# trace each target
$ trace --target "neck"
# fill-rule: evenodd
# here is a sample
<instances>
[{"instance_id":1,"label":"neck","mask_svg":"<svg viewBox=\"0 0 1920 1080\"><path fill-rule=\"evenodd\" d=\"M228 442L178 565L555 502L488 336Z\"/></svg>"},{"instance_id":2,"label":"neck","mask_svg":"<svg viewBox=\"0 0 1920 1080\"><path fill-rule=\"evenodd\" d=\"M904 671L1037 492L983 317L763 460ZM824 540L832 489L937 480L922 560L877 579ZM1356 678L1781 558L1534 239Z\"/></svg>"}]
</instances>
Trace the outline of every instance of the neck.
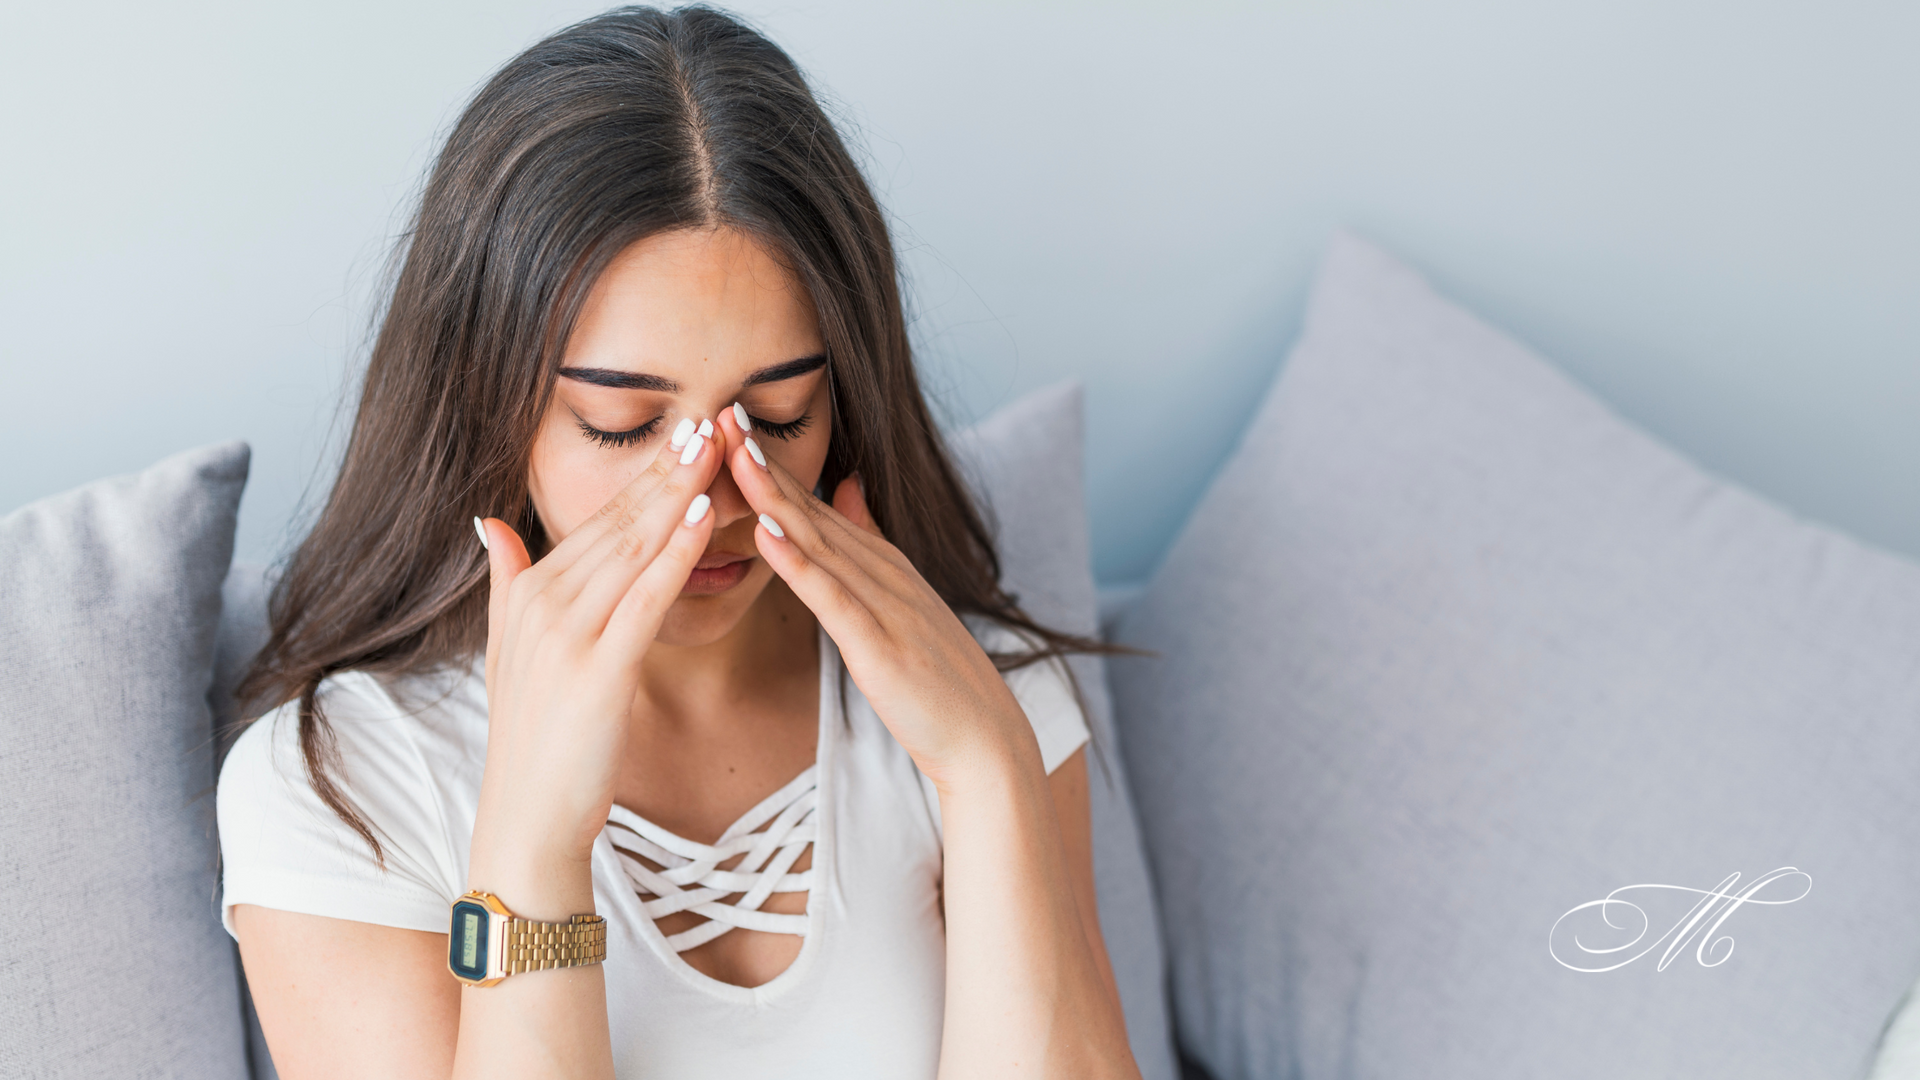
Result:
<instances>
[{"instance_id":1,"label":"neck","mask_svg":"<svg viewBox=\"0 0 1920 1080\"><path fill-rule=\"evenodd\" d=\"M676 726L707 726L742 711L758 712L773 699L793 700L803 683L812 688L818 667L817 624L812 613L776 576L728 633L711 642L694 645L654 642L643 658L637 714Z\"/></svg>"}]
</instances>

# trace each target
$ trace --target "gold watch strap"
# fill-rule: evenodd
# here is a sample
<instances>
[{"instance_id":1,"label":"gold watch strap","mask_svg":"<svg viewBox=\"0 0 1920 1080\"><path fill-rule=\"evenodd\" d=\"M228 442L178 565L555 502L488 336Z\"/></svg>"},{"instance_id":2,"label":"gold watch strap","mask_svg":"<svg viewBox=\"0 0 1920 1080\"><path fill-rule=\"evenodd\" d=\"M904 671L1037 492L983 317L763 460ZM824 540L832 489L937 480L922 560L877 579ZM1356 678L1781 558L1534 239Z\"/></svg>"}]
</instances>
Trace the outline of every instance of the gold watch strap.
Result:
<instances>
[{"instance_id":1,"label":"gold watch strap","mask_svg":"<svg viewBox=\"0 0 1920 1080\"><path fill-rule=\"evenodd\" d=\"M606 920L597 915L574 915L569 923L548 923L510 917L506 921L501 962L507 975L548 969L591 965L603 962L606 956Z\"/></svg>"}]
</instances>

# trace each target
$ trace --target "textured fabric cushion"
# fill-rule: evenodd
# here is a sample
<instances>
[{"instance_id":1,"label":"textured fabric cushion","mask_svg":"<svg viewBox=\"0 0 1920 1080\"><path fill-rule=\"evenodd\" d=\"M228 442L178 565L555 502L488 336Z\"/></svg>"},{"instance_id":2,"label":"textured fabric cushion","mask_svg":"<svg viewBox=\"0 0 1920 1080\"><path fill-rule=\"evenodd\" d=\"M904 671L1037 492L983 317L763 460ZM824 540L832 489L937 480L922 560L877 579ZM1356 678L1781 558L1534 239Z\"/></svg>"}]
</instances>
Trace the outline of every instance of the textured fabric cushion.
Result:
<instances>
[{"instance_id":1,"label":"textured fabric cushion","mask_svg":"<svg viewBox=\"0 0 1920 1080\"><path fill-rule=\"evenodd\" d=\"M213 683L208 696L215 728L216 762L222 761L241 730L241 710L233 693L250 662L268 640L268 598L272 580L267 566L236 561L229 569L221 590L221 616L214 649ZM248 1050L253 1070L252 1080L278 1080L242 971L240 977L240 993L244 1003Z\"/></svg>"},{"instance_id":2,"label":"textured fabric cushion","mask_svg":"<svg viewBox=\"0 0 1920 1080\"><path fill-rule=\"evenodd\" d=\"M975 489L983 493L993 518L1005 582L1020 598L1025 609L1043 624L1074 633L1095 634L1096 604L1084 497L1082 394L1076 385L1037 390L954 437L954 450ZM1171 1080L1175 1074L1164 990L1164 968L1151 883L1116 742L1101 658L1081 655L1069 661L1088 705L1094 744L1088 756L1097 882L1103 930L1124 1002L1132 1045L1146 1080ZM229 603L221 627L221 671L235 680L263 639L265 590L259 567L236 567L225 588ZM216 687L216 700L230 701L230 686Z\"/></svg>"},{"instance_id":3,"label":"textured fabric cushion","mask_svg":"<svg viewBox=\"0 0 1920 1080\"><path fill-rule=\"evenodd\" d=\"M89 1078L239 1078L248 1075L234 954L214 915L213 771L209 701L216 622L249 455L245 444L233 443L176 455L133 477L104 481L24 507L0 520L0 810L0 910L7 912L0 989L0 1075Z\"/></svg>"},{"instance_id":4,"label":"textured fabric cushion","mask_svg":"<svg viewBox=\"0 0 1920 1080\"><path fill-rule=\"evenodd\" d=\"M1083 395L1076 384L1038 390L1006 406L954 439L955 453L990 512L1002 564L1002 580L1036 621L1056 629L1089 636L1097 635L1097 611L1083 483ZM1097 888L1103 933L1125 1008L1131 1043L1145 1080L1172 1080L1175 1074L1165 996L1164 965L1154 899L1125 772L1118 751L1102 658L1082 655L1069 660L1088 708L1092 743L1087 755Z\"/></svg>"},{"instance_id":5,"label":"textured fabric cushion","mask_svg":"<svg viewBox=\"0 0 1920 1080\"><path fill-rule=\"evenodd\" d=\"M251 660L265 644L269 636L268 603L271 580L267 566L236 561L230 568L221 588L221 616L215 643L212 686L207 697L213 714L218 750L217 758L223 760L228 745L241 731L241 710L233 693Z\"/></svg>"},{"instance_id":6,"label":"textured fabric cushion","mask_svg":"<svg viewBox=\"0 0 1920 1080\"><path fill-rule=\"evenodd\" d=\"M1163 907L1177 1027L1183 1048L1218 1077L1836 1077L1860 1075L1889 1011L1920 961L1920 568L1795 518L1702 471L1617 418L1521 346L1441 299L1416 275L1364 242L1338 239L1319 274L1302 338L1244 439L1118 634L1161 657L1113 664L1121 732ZM1700 894L1632 889L1651 927L1639 943L1610 955L1580 951L1628 945L1641 923L1630 909L1563 914L1629 885L1713 888L1736 872L1735 892L1790 866L1716 929L1691 936L1661 968L1675 935L1616 971L1580 972L1633 959L1680 920Z\"/></svg>"},{"instance_id":7,"label":"textured fabric cushion","mask_svg":"<svg viewBox=\"0 0 1920 1080\"><path fill-rule=\"evenodd\" d=\"M1909 988L1888 1024L1877 1049L1877 1055L1868 1074L1868 1080L1920 1080L1920 982Z\"/></svg>"}]
</instances>

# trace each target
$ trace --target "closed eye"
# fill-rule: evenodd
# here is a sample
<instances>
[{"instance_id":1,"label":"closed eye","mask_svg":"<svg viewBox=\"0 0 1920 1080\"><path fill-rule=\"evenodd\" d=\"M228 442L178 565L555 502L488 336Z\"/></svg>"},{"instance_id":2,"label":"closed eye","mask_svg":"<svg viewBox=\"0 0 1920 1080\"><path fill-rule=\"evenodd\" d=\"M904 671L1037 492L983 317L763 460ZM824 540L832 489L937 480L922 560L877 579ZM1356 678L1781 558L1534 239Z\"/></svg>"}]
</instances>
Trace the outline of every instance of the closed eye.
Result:
<instances>
[{"instance_id":1,"label":"closed eye","mask_svg":"<svg viewBox=\"0 0 1920 1080\"><path fill-rule=\"evenodd\" d=\"M811 422L811 414L804 414L795 420L783 423L776 423L757 417L750 417L754 433L763 433L773 438L787 440L798 436Z\"/></svg>"},{"instance_id":2,"label":"closed eye","mask_svg":"<svg viewBox=\"0 0 1920 1080\"><path fill-rule=\"evenodd\" d=\"M612 432L597 428L576 416L577 424L584 436L607 448L622 448L644 440L656 432L665 417L656 417L636 427L624 431Z\"/></svg>"}]
</instances>

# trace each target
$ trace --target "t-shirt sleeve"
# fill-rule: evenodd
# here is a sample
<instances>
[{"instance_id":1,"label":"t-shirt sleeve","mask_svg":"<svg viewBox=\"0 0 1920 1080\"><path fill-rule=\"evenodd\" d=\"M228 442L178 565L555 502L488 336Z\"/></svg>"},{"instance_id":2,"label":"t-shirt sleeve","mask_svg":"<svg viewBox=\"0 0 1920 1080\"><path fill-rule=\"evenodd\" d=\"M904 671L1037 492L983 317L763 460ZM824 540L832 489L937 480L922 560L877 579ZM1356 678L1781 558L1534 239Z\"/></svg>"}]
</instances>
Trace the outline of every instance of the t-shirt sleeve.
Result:
<instances>
[{"instance_id":1,"label":"t-shirt sleeve","mask_svg":"<svg viewBox=\"0 0 1920 1080\"><path fill-rule=\"evenodd\" d=\"M1050 775L1074 752L1090 740L1090 730L1062 660L1050 657L1002 674L1003 678L1026 714L1038 741L1045 770ZM975 628L977 638L989 652L1019 652L1028 646L1010 630L992 624Z\"/></svg>"},{"instance_id":2,"label":"t-shirt sleeve","mask_svg":"<svg viewBox=\"0 0 1920 1080\"><path fill-rule=\"evenodd\" d=\"M299 745L297 716L291 704L258 719L237 741L221 768L216 799L222 861L221 918L231 934L233 905L244 904L408 929L444 932L458 886L444 840L430 784L401 729L403 718L377 716L381 703L376 695L334 692L323 686L322 707L334 731L342 759L332 778L381 840L384 866L365 839L328 807L312 788Z\"/></svg>"},{"instance_id":3,"label":"t-shirt sleeve","mask_svg":"<svg viewBox=\"0 0 1920 1080\"><path fill-rule=\"evenodd\" d=\"M1050 657L1002 674L1004 679L1029 720L1039 745L1044 769L1050 775L1090 738L1090 730L1062 660ZM983 619L966 623L983 648L990 652L1017 653L1029 646L1014 632ZM937 791L929 778L920 773L919 781L936 833L944 833Z\"/></svg>"}]
</instances>

